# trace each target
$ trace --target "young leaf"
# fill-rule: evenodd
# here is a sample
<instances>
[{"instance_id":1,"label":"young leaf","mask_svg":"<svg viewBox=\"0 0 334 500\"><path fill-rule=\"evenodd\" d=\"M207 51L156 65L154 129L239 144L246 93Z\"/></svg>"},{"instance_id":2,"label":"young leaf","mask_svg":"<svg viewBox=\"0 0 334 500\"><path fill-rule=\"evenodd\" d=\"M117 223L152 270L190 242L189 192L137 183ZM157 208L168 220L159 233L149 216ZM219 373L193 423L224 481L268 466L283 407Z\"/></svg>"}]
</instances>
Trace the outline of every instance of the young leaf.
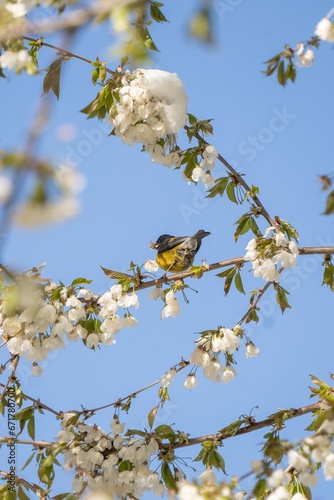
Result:
<instances>
[{"instance_id":1,"label":"young leaf","mask_svg":"<svg viewBox=\"0 0 334 500\"><path fill-rule=\"evenodd\" d=\"M47 73L44 79L43 84L43 96L51 90L52 90L55 95L57 99L59 99L60 89L60 81L61 65L65 58L61 57L57 59L46 69Z\"/></svg>"},{"instance_id":2,"label":"young leaf","mask_svg":"<svg viewBox=\"0 0 334 500\"><path fill-rule=\"evenodd\" d=\"M35 438L35 420L34 415L32 415L28 422L28 426L27 427L28 433L32 440L36 439Z\"/></svg>"},{"instance_id":3,"label":"young leaf","mask_svg":"<svg viewBox=\"0 0 334 500\"><path fill-rule=\"evenodd\" d=\"M152 428L154 423L155 418L159 408L159 405L158 405L151 409L148 415L148 421L150 428Z\"/></svg>"},{"instance_id":4,"label":"young leaf","mask_svg":"<svg viewBox=\"0 0 334 500\"><path fill-rule=\"evenodd\" d=\"M243 286L241 275L241 274L239 271L235 274L234 283L236 287L239 292L245 294L245 292Z\"/></svg>"},{"instance_id":5,"label":"young leaf","mask_svg":"<svg viewBox=\"0 0 334 500\"><path fill-rule=\"evenodd\" d=\"M288 302L286 295L290 293L289 292L279 285L275 284L274 287L277 292L276 296L276 300L280 307L283 314L286 309L289 308L291 309L291 307Z\"/></svg>"},{"instance_id":6,"label":"young leaf","mask_svg":"<svg viewBox=\"0 0 334 500\"><path fill-rule=\"evenodd\" d=\"M164 462L161 467L161 475L164 482L167 488L167 489L176 491L177 489L176 481L174 476L171 471L170 467L168 463Z\"/></svg>"}]
</instances>

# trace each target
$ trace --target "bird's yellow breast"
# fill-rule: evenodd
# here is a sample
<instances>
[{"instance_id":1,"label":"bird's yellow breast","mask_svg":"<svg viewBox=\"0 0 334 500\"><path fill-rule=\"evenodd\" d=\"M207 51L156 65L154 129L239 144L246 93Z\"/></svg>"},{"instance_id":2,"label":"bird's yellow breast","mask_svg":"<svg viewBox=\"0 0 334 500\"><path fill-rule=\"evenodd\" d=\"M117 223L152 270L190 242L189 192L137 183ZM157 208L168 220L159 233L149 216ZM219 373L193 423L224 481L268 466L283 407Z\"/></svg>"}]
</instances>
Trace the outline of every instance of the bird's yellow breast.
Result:
<instances>
[{"instance_id":1,"label":"bird's yellow breast","mask_svg":"<svg viewBox=\"0 0 334 500\"><path fill-rule=\"evenodd\" d=\"M158 262L159 267L166 271L179 272L184 271L190 268L192 264L194 259L194 255L189 253L185 254L184 252L179 253L178 250L179 247L175 247L171 249L157 254L156 258L157 264Z\"/></svg>"}]
</instances>

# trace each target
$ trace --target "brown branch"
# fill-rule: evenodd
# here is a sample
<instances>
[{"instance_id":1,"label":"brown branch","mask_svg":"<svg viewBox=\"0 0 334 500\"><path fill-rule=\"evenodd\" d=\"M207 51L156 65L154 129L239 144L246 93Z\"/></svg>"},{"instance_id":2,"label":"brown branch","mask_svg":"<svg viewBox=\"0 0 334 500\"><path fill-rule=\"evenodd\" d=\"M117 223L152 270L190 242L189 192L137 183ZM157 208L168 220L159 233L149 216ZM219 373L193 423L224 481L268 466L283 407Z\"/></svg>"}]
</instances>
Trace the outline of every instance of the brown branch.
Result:
<instances>
[{"instance_id":1,"label":"brown branch","mask_svg":"<svg viewBox=\"0 0 334 500\"><path fill-rule=\"evenodd\" d=\"M218 154L218 159L230 172L236 180L238 184L239 184L245 188L246 192L251 192L251 188L244 179L233 167L222 155ZM272 219L260 200L256 195L252 195L252 198L257 207L258 207L261 214L268 222L272 226L278 230L278 226L274 219ZM209 145L210 143L205 140L199 133L194 134L194 136L198 140L204 144ZM189 126L184 126L185 130L189 130Z\"/></svg>"},{"instance_id":2,"label":"brown branch","mask_svg":"<svg viewBox=\"0 0 334 500\"><path fill-rule=\"evenodd\" d=\"M174 449L201 444L206 441L222 441L232 437L242 435L259 430L266 427L274 425L277 420L277 416L273 415L261 421L249 424L233 433L224 432L226 433L219 432L215 434L208 435L189 439L187 443L180 443L175 445ZM317 411L321 408L321 402L295 409L290 409L286 410L287 414L285 420L285 421L305 415L309 413ZM166 444L162 447L166 449L170 446Z\"/></svg>"},{"instance_id":3,"label":"brown branch","mask_svg":"<svg viewBox=\"0 0 334 500\"><path fill-rule=\"evenodd\" d=\"M135 291L144 289L155 286L160 286L165 283L174 281L178 280L182 280L191 277L196 277L196 271L185 271L187 272L177 273L159 278L145 283L142 283L136 287L135 286ZM232 265L241 265L245 264L244 257L238 257L211 264L201 270L204 273L208 272ZM300 255L328 254L333 255L334 253L334 246L330 246L326 247L300 247L298 248Z\"/></svg>"},{"instance_id":4,"label":"brown branch","mask_svg":"<svg viewBox=\"0 0 334 500\"><path fill-rule=\"evenodd\" d=\"M107 2L95 2L91 7L73 9L71 12L59 17L38 22L20 19L15 23L13 23L6 28L2 25L1 30L0 40L5 40L9 38L13 38L22 36L22 34L29 34L52 33L60 31L77 29L81 27L95 18L103 20L116 8L136 3L136 4L141 3L145 4L147 0L138 1L130 0L110 0Z\"/></svg>"},{"instance_id":5,"label":"brown branch","mask_svg":"<svg viewBox=\"0 0 334 500\"><path fill-rule=\"evenodd\" d=\"M15 283L16 281L16 277L10 272L12 271L9 271L1 262L0 264L0 268L7 276L8 277Z\"/></svg>"},{"instance_id":6,"label":"brown branch","mask_svg":"<svg viewBox=\"0 0 334 500\"><path fill-rule=\"evenodd\" d=\"M47 447L56 444L52 442L42 441L29 440L17 439L9 437L4 437L0 439L0 443L2 441L7 443L20 444L31 445L37 448L45 448Z\"/></svg>"}]
</instances>

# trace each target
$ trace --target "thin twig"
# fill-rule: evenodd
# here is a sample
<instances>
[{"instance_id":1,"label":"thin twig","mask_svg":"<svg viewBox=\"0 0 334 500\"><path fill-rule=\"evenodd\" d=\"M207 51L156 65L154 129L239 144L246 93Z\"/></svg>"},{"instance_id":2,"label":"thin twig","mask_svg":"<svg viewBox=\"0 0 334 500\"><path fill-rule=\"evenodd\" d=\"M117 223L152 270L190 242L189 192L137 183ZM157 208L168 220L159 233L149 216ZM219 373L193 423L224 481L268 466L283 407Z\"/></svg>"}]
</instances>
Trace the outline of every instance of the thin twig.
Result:
<instances>
[{"instance_id":1,"label":"thin twig","mask_svg":"<svg viewBox=\"0 0 334 500\"><path fill-rule=\"evenodd\" d=\"M239 184L245 188L246 192L251 192L251 188L244 179L233 167L221 154L218 154L218 159L230 172L236 180L238 184ZM269 222L269 224L275 228L278 228L278 226L274 219L272 219L260 200L256 195L251 195L252 199L259 209L264 218ZM199 133L194 134L194 136L199 141L207 145L211 144L205 140ZM189 126L184 126L185 130L189 130Z\"/></svg>"},{"instance_id":2,"label":"thin twig","mask_svg":"<svg viewBox=\"0 0 334 500\"><path fill-rule=\"evenodd\" d=\"M0 268L15 284L16 280L16 277L11 273L12 272L8 270L7 267L5 267L1 262L0 264Z\"/></svg>"},{"instance_id":3,"label":"thin twig","mask_svg":"<svg viewBox=\"0 0 334 500\"><path fill-rule=\"evenodd\" d=\"M25 399L26 399L35 403L37 407L42 408L52 413L57 416L60 416L61 412L58 412L53 409L47 405L43 403L38 399L36 399L26 394L22 393L22 398ZM1 387L5 387L5 385L1 383L0 384Z\"/></svg>"},{"instance_id":4,"label":"thin twig","mask_svg":"<svg viewBox=\"0 0 334 500\"><path fill-rule=\"evenodd\" d=\"M9 376L7 381L6 384L1 384L2 387L3 385L3 390L0 396L0 401L6 392L9 385L14 379L15 381L15 374L20 357L17 355L13 355L11 362L13 363L14 367L10 376Z\"/></svg>"},{"instance_id":5,"label":"thin twig","mask_svg":"<svg viewBox=\"0 0 334 500\"><path fill-rule=\"evenodd\" d=\"M76 58L77 59L88 63L91 65L95 62L77 54L70 51L51 44L47 43L42 40L35 39L27 36L23 36L22 39L30 41L37 43L37 42L42 46L43 46L54 49L55 50L62 54L66 55L72 58ZM115 72L107 68L106 67L106 72L114 76Z\"/></svg>"},{"instance_id":6,"label":"thin twig","mask_svg":"<svg viewBox=\"0 0 334 500\"><path fill-rule=\"evenodd\" d=\"M139 394L150 388L159 384L160 384L160 379L158 379L158 380L150 384L143 388L132 393L127 396L123 397L112 403L99 407L87 410L83 410L86 412L89 413L94 413L97 411L110 407L114 406L118 406L122 402L135 397ZM174 368L178 374L178 372L179 372L189 365L189 361L186 361L182 359L182 361L173 366L171 369Z\"/></svg>"}]
</instances>

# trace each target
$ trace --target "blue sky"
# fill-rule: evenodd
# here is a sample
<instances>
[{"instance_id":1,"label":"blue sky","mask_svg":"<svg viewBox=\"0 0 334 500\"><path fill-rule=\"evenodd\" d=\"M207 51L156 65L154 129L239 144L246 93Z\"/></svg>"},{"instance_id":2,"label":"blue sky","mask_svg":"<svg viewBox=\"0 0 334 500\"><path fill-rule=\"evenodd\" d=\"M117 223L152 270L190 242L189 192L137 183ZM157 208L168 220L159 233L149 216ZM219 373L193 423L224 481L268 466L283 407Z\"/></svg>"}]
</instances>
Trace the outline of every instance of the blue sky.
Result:
<instances>
[{"instance_id":1,"label":"blue sky","mask_svg":"<svg viewBox=\"0 0 334 500\"><path fill-rule=\"evenodd\" d=\"M299 230L301 246L334 245L333 218L322 216L326 200L316 176L333 171L333 46L324 42L316 52L314 67L298 69L296 84L282 88L276 80L263 75L263 62L277 53L289 42L291 46L312 36L316 23L334 6L328 1L215 2L230 5L232 9L224 14L217 8L214 21L216 44L210 48L188 38L186 32L187 21L195 10L195 2L185 0L177 4L166 2L164 13L171 23L152 27L152 34L160 52L154 55L150 66L177 73L184 83L189 99L188 111L202 119L213 118L214 134L212 141L218 151L246 175L247 183L259 186L261 199L271 215L278 215L292 224ZM203 243L196 263L204 258L211 263L244 254L250 235L242 236L236 246L233 242L234 224L247 207L233 205L224 198L205 199L204 187L186 184L179 171L151 163L148 155L141 153L139 146L128 147L115 137L109 137L98 121L87 119L80 111L97 93L90 80L91 66L70 59L62 73L60 101L53 103L51 122L39 144L39 153L62 163L74 158L87 179L87 186L81 197L82 209L78 217L61 224L35 230L11 229L1 258L6 265L23 270L46 261L45 276L68 283L80 275L93 280L91 287L95 293L102 293L112 285L98 266L126 271L131 260L139 264L155 256L148 244L162 234L192 234L201 228L212 233ZM256 419L260 420L279 409L309 405L309 373L328 380L332 364L333 296L322 286L321 255L299 258L299 268L286 272L285 286L291 293L289 300L293 309L282 315L271 292L263 299L259 325L250 325L247 333L262 352L257 359L246 359L243 347L236 356L238 377L231 383L216 385L199 375L199 386L191 393L182 388L187 370L179 374L170 389L171 400L159 416L160 421L190 433L193 437L215 432L252 409ZM24 391L58 410L94 407L112 402L156 380L182 357L188 359L194 347L195 333L221 325L232 328L246 311L249 299L234 290L225 298L222 281L211 272L201 280L188 282L198 293L187 291L189 305L181 301L181 316L160 321L161 304L149 300L145 290L138 293L141 304L135 315L139 322L137 328L120 332L116 345L93 352L78 343L70 345L46 362L42 378L31 377L29 363L23 359L19 371ZM0 148L22 146L42 90L42 76L12 76L1 82L2 127L0 133ZM250 460L258 457L264 431L226 441L222 451L229 476L248 473ZM111 55L112 38L108 25L80 32L71 50L88 58L106 60L112 70L119 63ZM157 401L157 389L153 388L138 397L125 420L129 428L147 427L147 414ZM306 417L288 423L282 434L289 439L301 439L310 420ZM58 432L57 423L43 416L37 430L38 439L52 439ZM246 265L242 274L247 293L263 284L262 280L253 278ZM59 127L68 123L75 127L76 135L70 142L59 141ZM329 500L333 486L323 481L314 494L314 500ZM114 412L105 409L92 420L107 429ZM41 52L41 67L46 67L56 55L45 47ZM70 482L66 474L59 472L58 492L68 489ZM199 450L184 449L181 457L194 457ZM57 45L62 42L59 36L44 39ZM214 173L225 171L217 162ZM253 149L254 137L261 148ZM181 133L183 146L187 144L185 134ZM240 487L251 487L247 479ZM195 463L199 473L204 468Z\"/></svg>"}]
</instances>

